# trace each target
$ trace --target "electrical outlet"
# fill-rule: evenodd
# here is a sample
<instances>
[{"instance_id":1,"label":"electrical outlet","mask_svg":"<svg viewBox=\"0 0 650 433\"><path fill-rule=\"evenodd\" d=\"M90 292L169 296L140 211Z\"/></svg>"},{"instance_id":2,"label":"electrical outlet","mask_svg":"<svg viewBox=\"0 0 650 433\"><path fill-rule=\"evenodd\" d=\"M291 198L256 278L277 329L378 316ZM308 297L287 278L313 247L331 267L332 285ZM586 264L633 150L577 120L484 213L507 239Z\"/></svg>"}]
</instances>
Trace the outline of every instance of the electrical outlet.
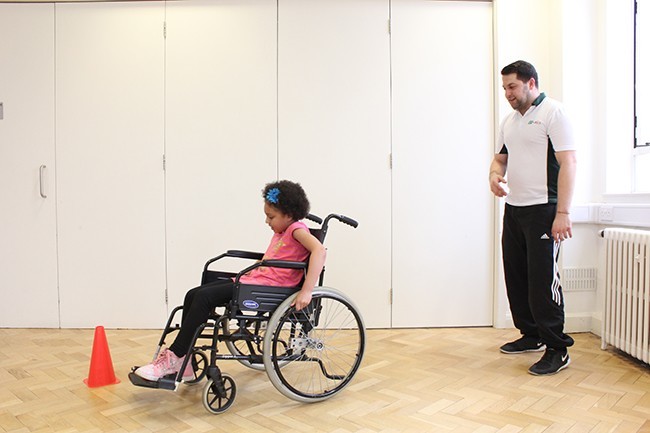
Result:
<instances>
[{"instance_id":1,"label":"electrical outlet","mask_svg":"<svg viewBox=\"0 0 650 433\"><path fill-rule=\"evenodd\" d=\"M614 211L613 206L609 206L605 205L604 206L600 206L599 211L599 221L613 221L613 215Z\"/></svg>"}]
</instances>

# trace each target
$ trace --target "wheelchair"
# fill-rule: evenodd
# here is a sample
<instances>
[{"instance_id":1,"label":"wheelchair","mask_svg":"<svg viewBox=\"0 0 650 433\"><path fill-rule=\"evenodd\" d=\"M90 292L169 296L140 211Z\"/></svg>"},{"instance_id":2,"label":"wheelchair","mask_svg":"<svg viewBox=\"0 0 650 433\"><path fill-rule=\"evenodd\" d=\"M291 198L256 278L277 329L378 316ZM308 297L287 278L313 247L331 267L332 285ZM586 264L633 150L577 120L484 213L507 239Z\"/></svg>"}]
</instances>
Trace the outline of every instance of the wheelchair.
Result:
<instances>
[{"instance_id":1,"label":"wheelchair","mask_svg":"<svg viewBox=\"0 0 650 433\"><path fill-rule=\"evenodd\" d=\"M300 287L275 287L241 284L239 278L257 267L274 267L306 270L308 261L302 262L263 260L263 254L249 251L230 250L205 262L202 275L201 284L224 279L234 279L234 296L227 306L218 308L195 332L193 342L178 373L166 376L156 381L149 381L135 374L136 365L129 374L130 381L136 386L172 390L176 390L181 383L196 384L207 378L202 394L202 402L208 413L217 414L227 411L234 402L237 390L234 379L221 371L216 362L224 360L234 360L251 369L265 371L272 384L281 394L295 401L306 403L318 402L334 396L350 383L362 361L365 348L365 325L357 307L343 292L323 285L325 269L320 273L318 285L314 288L310 304L298 312L291 305ZM355 228L359 225L355 220L342 215L330 214L324 220L310 213L307 218L321 226L309 230L323 244L330 220L334 219ZM224 258L250 260L255 262L236 273L210 269L214 263ZM181 328L174 318L183 307L179 306L172 310L154 354L154 360L162 348L168 335ZM183 380L183 373L190 362L194 372L192 380ZM219 352L220 343L225 343L228 353Z\"/></svg>"}]
</instances>

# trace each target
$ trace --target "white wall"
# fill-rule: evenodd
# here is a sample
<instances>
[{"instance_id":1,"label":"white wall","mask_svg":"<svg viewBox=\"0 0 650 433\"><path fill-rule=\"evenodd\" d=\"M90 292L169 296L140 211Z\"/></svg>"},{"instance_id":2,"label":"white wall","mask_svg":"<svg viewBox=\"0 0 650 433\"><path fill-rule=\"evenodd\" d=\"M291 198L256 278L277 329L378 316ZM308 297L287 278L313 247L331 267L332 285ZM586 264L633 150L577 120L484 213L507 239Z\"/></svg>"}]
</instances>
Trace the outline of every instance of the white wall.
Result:
<instances>
[{"instance_id":1,"label":"white wall","mask_svg":"<svg viewBox=\"0 0 650 433\"><path fill-rule=\"evenodd\" d=\"M372 327L390 327L391 247L390 239L391 203L389 197L391 173L389 157L391 151L390 86L391 65L388 27L389 5L387 0L280 0L278 14L278 131L279 177L300 181L309 195L314 213L323 217L330 213L344 214L358 221L360 225L355 230L332 219L325 244L328 252L324 284L344 291L353 299L362 311L366 325Z\"/></svg>"},{"instance_id":2,"label":"white wall","mask_svg":"<svg viewBox=\"0 0 650 433\"><path fill-rule=\"evenodd\" d=\"M60 318L62 327L90 327L101 324L107 327L157 327L156 317L166 314L165 297L165 206L164 173L161 160L164 148L164 42L161 36L161 23L164 19L164 9L156 2L106 3L69 3L56 5L56 104L57 226Z\"/></svg>"},{"instance_id":3,"label":"white wall","mask_svg":"<svg viewBox=\"0 0 650 433\"><path fill-rule=\"evenodd\" d=\"M601 229L608 226L649 226L650 197L632 193L633 94L633 0L600 0L596 1L564 1L563 13L567 17L565 27L572 35L564 40L565 78L565 103L574 108L572 114L576 120L576 129L581 137L579 163L580 168L575 201L576 215L588 208L589 212L582 212L583 218L577 221L575 239L565 247L563 261L564 267L594 267L598 270L596 291L588 293L570 293L567 297L567 321L578 330L588 330L600 334L604 304L605 276L605 243L599 235ZM606 201L614 216L607 222L600 213L600 205Z\"/></svg>"},{"instance_id":4,"label":"white wall","mask_svg":"<svg viewBox=\"0 0 650 433\"><path fill-rule=\"evenodd\" d=\"M493 199L485 180L485 171L493 155L492 30L492 4L476 2L424 2L417 0L392 0L391 16L393 178L392 185L392 259L393 289L392 324L397 327L487 326L493 323L492 303Z\"/></svg>"},{"instance_id":5,"label":"white wall","mask_svg":"<svg viewBox=\"0 0 650 433\"><path fill-rule=\"evenodd\" d=\"M50 35L56 47L56 135L59 169L57 178L59 291L63 326L150 327L163 320L156 311L164 310L166 293L172 306L180 301L183 292L196 283L208 248L221 252L234 233L247 230L248 222L264 231L259 189L276 175L300 181L306 186L317 213L340 212L360 220L360 229L332 228L328 242L330 249L326 285L343 286L360 307L369 327L391 327L391 110L390 3L386 0L295 1L291 0L148 2L56 3L51 19L57 24ZM489 164L489 131L480 140L468 139L480 155L455 182L457 191L471 191L489 208L489 195L482 183L482 167ZM481 35L461 31L458 37L472 49L471 38L479 38L485 48L481 62L490 58L488 3L467 2L463 8L480 8ZM450 78L462 83L475 82L471 66L456 72L448 62L444 75L438 67L422 78L423 82L446 85ZM435 164L461 165L465 155L459 151L455 161L432 161L431 176L416 185L424 190L446 182L448 175ZM444 225L445 235L463 231L462 222L451 212L441 212L429 231ZM489 110L491 68L481 66L481 105ZM472 260L489 261L489 239L484 229ZM481 290L481 299L491 298L491 286L453 280L455 288ZM459 86L452 95L460 102L471 100L478 91L470 86ZM453 125L445 121L435 128L444 142L456 137ZM462 21L464 9L453 10L455 2L441 2L449 16ZM267 237L254 247L246 234L243 245L235 243L234 248L263 249ZM465 209L464 196L446 205L445 209ZM435 118L450 106L441 101L430 114ZM416 234L421 215L407 215ZM481 128L490 131L490 113L481 118ZM475 227L490 227L489 212ZM409 188L405 192L416 199L423 191ZM490 324L489 305L486 313L479 324ZM411 2L415 8L433 3L421 0ZM445 48L443 36L429 42ZM26 303L14 312L20 316L30 306ZM417 146L451 145L426 141ZM438 294L444 294L447 285L437 285ZM401 300L415 298L400 291ZM415 290L412 285L404 285L401 291ZM24 124L34 121L25 115Z\"/></svg>"},{"instance_id":6,"label":"white wall","mask_svg":"<svg viewBox=\"0 0 650 433\"><path fill-rule=\"evenodd\" d=\"M510 109L502 95L499 69L514 60L521 58L531 61L539 70L542 89L552 96L562 100L574 119L579 144L579 169L575 200L575 237L564 246L562 260L565 267L603 267L602 247L596 235L604 223L598 219L597 204L603 202L614 203L630 200L628 196L610 194L630 192L631 178L621 174L621 167L631 167L629 144L632 134L629 120L631 116L631 51L626 30L631 28L633 0L494 0L494 68L493 75L495 98L495 126ZM599 330L603 278L600 272L597 293L567 293L567 329L572 330ZM501 203L495 201L494 248L494 283L495 287L494 326L510 326L508 307L502 280L499 243ZM637 196L631 199L633 203L649 202L648 196ZM620 214L622 219L626 209L621 208ZM449 200L463 200L452 196ZM9 111L9 107L5 107L5 116Z\"/></svg>"}]
</instances>

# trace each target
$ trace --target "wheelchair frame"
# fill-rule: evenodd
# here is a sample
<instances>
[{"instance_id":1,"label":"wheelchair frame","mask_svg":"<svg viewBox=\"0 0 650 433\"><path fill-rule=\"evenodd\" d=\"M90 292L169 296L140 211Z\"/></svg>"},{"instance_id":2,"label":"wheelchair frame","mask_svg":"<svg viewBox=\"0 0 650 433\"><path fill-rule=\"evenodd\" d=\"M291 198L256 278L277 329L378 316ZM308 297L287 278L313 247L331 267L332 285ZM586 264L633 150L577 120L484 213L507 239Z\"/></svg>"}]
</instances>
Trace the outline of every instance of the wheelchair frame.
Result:
<instances>
[{"instance_id":1,"label":"wheelchair frame","mask_svg":"<svg viewBox=\"0 0 650 433\"><path fill-rule=\"evenodd\" d=\"M321 271L318 284L313 290L311 304L297 312L291 305L300 287L275 287L240 284L239 278L257 267L274 267L306 270L308 263L276 260L263 260L263 254L249 251L230 250L207 261L204 265L201 284L222 279L234 279L234 296L222 314L215 313L195 331L192 344L178 373L153 381L145 380L133 372L138 368L134 367L128 377L134 385L152 388L176 390L180 383L195 384L208 377L202 395L203 406L212 414L225 412L234 402L236 395L236 384L231 376L221 372L216 361L236 360L245 366L257 370L264 370L275 388L288 398L301 402L308 403L326 400L339 392L350 382L360 366L365 348L365 326L357 307L344 293L323 285L325 269ZM327 233L329 221L334 219L356 228L359 223L343 215L329 214L324 221L311 213L307 218L321 225L319 229L310 228L311 233L323 243ZM209 270L212 264L226 257L257 261L237 273ZM172 310L160 339L154 358L158 356L168 335L180 329L180 325L174 323L175 316L184 307L178 306ZM182 381L183 372L190 361L195 375L190 381ZM219 342L224 342L230 354L219 353ZM209 344L197 344L200 340L208 340Z\"/></svg>"}]
</instances>

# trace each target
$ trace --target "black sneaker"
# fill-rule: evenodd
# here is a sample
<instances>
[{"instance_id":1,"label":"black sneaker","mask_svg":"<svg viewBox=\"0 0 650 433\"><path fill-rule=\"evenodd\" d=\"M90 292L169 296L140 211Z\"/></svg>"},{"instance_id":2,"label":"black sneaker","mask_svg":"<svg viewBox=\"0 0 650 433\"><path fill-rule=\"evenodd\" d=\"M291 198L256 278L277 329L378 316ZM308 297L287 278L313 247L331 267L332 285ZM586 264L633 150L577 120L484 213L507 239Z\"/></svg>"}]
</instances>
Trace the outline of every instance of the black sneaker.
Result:
<instances>
[{"instance_id":1,"label":"black sneaker","mask_svg":"<svg viewBox=\"0 0 650 433\"><path fill-rule=\"evenodd\" d=\"M522 336L520 339L507 343L500 347L500 351L507 354L515 354L529 352L534 352L543 351L546 347L542 341L539 338Z\"/></svg>"},{"instance_id":2,"label":"black sneaker","mask_svg":"<svg viewBox=\"0 0 650 433\"><path fill-rule=\"evenodd\" d=\"M529 373L535 375L551 375L556 373L567 367L571 363L569 356L568 351L564 350L559 350L548 348L540 360L529 368Z\"/></svg>"}]
</instances>

